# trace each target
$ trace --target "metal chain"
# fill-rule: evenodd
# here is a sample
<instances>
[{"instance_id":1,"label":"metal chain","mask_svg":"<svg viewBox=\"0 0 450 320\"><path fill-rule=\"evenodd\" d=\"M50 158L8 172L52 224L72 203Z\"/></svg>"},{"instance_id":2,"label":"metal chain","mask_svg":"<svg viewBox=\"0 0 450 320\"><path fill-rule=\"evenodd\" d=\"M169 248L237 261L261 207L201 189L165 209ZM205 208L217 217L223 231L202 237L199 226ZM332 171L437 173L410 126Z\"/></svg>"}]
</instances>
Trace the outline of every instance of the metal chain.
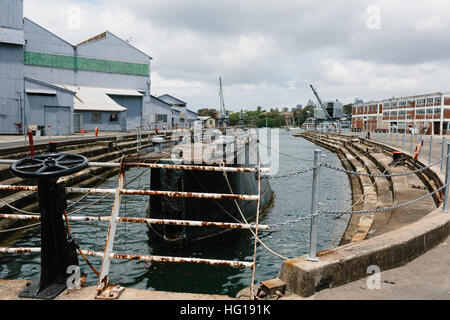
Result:
<instances>
[{"instance_id":1,"label":"metal chain","mask_svg":"<svg viewBox=\"0 0 450 320\"><path fill-rule=\"evenodd\" d=\"M285 226L286 226L298 223L312 218L312 217L319 216L322 212L321 213L320 211L315 214L311 214L309 215L300 217L299 219L286 221L284 222L267 225L271 228Z\"/></svg>"},{"instance_id":2,"label":"metal chain","mask_svg":"<svg viewBox=\"0 0 450 320\"><path fill-rule=\"evenodd\" d=\"M271 228L290 225L304 221L310 219L315 216L318 216L324 214L334 215L353 214L351 215L358 214L362 214L379 213L389 211L408 206L412 205L421 201L437 193L445 188L450 185L450 183L437 189L432 192L411 201L389 207L374 209L370 210L352 211L334 211L322 210L317 212L317 213L304 216L300 217L299 219L278 223L267 225Z\"/></svg>"},{"instance_id":3,"label":"metal chain","mask_svg":"<svg viewBox=\"0 0 450 320\"><path fill-rule=\"evenodd\" d=\"M387 211L389 211L408 206L412 205L421 201L431 196L432 196L445 188L450 185L450 183L447 184L435 190L434 191L423 196L405 203L399 204L389 207L374 209L369 210L353 211L320 211L321 214L333 214L331 215L340 214L362 214L379 213Z\"/></svg>"},{"instance_id":4,"label":"metal chain","mask_svg":"<svg viewBox=\"0 0 450 320\"><path fill-rule=\"evenodd\" d=\"M341 172L358 176L371 177L394 177L405 176L422 172L434 166L447 158L449 156L445 156L445 157L437 161L426 166L413 171L404 172L400 173L386 174L369 174L361 173L337 167L327 163L322 163L321 165L329 169L330 169Z\"/></svg>"},{"instance_id":5,"label":"metal chain","mask_svg":"<svg viewBox=\"0 0 450 320\"><path fill-rule=\"evenodd\" d=\"M322 166L324 164L319 164L303 170L291 172L289 173L277 175L270 175L262 176L268 179L275 179L289 177L297 175L304 174L308 172L316 169Z\"/></svg>"}]
</instances>

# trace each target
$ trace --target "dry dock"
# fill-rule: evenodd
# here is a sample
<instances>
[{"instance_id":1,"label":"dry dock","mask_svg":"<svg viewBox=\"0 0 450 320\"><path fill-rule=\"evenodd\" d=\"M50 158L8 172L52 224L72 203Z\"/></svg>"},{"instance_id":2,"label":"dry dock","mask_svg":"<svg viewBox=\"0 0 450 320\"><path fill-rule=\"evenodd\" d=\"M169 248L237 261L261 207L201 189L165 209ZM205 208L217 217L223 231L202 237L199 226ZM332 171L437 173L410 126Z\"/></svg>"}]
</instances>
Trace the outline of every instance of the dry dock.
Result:
<instances>
[{"instance_id":1,"label":"dry dock","mask_svg":"<svg viewBox=\"0 0 450 320\"><path fill-rule=\"evenodd\" d=\"M280 277L287 285L287 290L303 297L310 297L314 295L318 299L356 298L357 296L344 293L354 289L357 281L367 277L369 266L377 266L383 274L388 270L406 265L407 270L427 272L428 266L418 260L414 262L417 266L407 264L432 249L438 250L428 254L438 257L450 233L450 214L442 212L442 192L437 192L433 197L429 197L410 206L400 207L385 212L353 215L339 247L334 249L318 253L319 261L315 263L306 260L306 256L285 261L282 266ZM407 202L428 194L442 187L445 179L438 166L431 167L416 174L401 175L425 166L423 162L414 163L407 153L405 165L389 166L394 150L390 147L364 140L350 137L327 134L304 133L300 136L321 146L334 151L339 155L345 167L362 174L383 173L396 175L376 178L372 180L367 176L358 176L351 178L354 200L359 198L364 194L363 200L358 207L366 210L377 209ZM431 292L436 279L430 283L418 282L413 285L417 288L424 288L423 292ZM363 295L367 298L383 298L383 289L375 293ZM446 275L445 262L434 264L435 269L441 269ZM442 289L435 294L442 297ZM441 283L445 287L450 288L446 282ZM328 289L323 293L315 294L324 289ZM396 294L391 291L391 298ZM359 210L355 205L354 211Z\"/></svg>"}]
</instances>

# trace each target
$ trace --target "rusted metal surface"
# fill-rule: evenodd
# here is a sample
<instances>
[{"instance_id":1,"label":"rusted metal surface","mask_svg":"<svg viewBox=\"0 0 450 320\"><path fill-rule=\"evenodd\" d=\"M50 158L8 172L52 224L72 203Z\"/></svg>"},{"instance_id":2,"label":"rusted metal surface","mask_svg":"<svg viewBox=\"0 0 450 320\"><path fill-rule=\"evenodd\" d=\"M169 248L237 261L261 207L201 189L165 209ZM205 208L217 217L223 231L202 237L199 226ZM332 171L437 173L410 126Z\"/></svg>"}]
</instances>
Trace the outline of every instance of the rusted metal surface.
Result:
<instances>
[{"instance_id":1,"label":"rusted metal surface","mask_svg":"<svg viewBox=\"0 0 450 320\"><path fill-rule=\"evenodd\" d=\"M0 219L20 220L35 220L37 221L41 219L41 216L39 215L28 215L10 214L0 214Z\"/></svg>"},{"instance_id":2,"label":"rusted metal surface","mask_svg":"<svg viewBox=\"0 0 450 320\"><path fill-rule=\"evenodd\" d=\"M40 253L41 249L39 248L0 248L0 254L27 254Z\"/></svg>"},{"instance_id":3,"label":"rusted metal surface","mask_svg":"<svg viewBox=\"0 0 450 320\"><path fill-rule=\"evenodd\" d=\"M139 261L153 262L168 263L186 263L210 265L221 266L227 266L241 268L253 268L253 262L240 261L228 260L206 259L196 258L180 257L158 256L149 255L127 254L115 253L111 252L109 255L110 259L128 260ZM0 248L0 253L40 253L41 249L39 248ZM100 258L104 258L104 253L88 250L81 250L84 255Z\"/></svg>"},{"instance_id":4,"label":"rusted metal surface","mask_svg":"<svg viewBox=\"0 0 450 320\"><path fill-rule=\"evenodd\" d=\"M228 223L224 222L210 222L204 221L184 220L158 219L126 217L118 217L117 222L134 223L138 223L166 225L186 226L193 227L216 227L232 229L255 229L257 225L251 224ZM103 216L71 216L66 219L71 222L110 222L111 217ZM29 215L7 214L0 214L0 219L23 220L40 220L42 216L36 215ZM259 225L259 230L268 230L270 226L266 225Z\"/></svg>"},{"instance_id":5,"label":"rusted metal surface","mask_svg":"<svg viewBox=\"0 0 450 320\"><path fill-rule=\"evenodd\" d=\"M112 188L108 189L90 188L82 188L66 187L66 192L71 193L78 193L87 194L85 193L94 194L114 194L116 193L116 189Z\"/></svg>"},{"instance_id":6,"label":"rusted metal surface","mask_svg":"<svg viewBox=\"0 0 450 320\"><path fill-rule=\"evenodd\" d=\"M119 216L120 206L122 194L121 192L124 185L124 175L125 173L123 163L123 156L121 162L121 166L119 171L117 185L112 209L110 222L108 228L103 258L100 271L100 275L98 279L97 290L97 296L101 296L104 291L110 286L109 279L109 271L111 260L110 254L112 253L116 231L118 221L116 220Z\"/></svg>"},{"instance_id":7,"label":"rusted metal surface","mask_svg":"<svg viewBox=\"0 0 450 320\"><path fill-rule=\"evenodd\" d=\"M143 190L121 189L120 193L123 194L146 195L155 196L164 196L178 198L190 198L213 199L238 200L253 201L257 201L260 197L257 195L249 195L227 194L205 193L186 192L166 191L147 190ZM79 188L67 187L65 192L72 193L80 193L87 194L85 193L96 194L115 194L117 191L117 189L108 189L86 188ZM0 185L0 190L23 191L27 191L36 192L38 188L35 186L20 186Z\"/></svg>"},{"instance_id":8,"label":"rusted metal surface","mask_svg":"<svg viewBox=\"0 0 450 320\"><path fill-rule=\"evenodd\" d=\"M104 290L100 293L96 295L95 299L102 300L114 300L118 299L125 288L121 286L117 285L112 285L114 284L109 283Z\"/></svg>"},{"instance_id":9,"label":"rusted metal surface","mask_svg":"<svg viewBox=\"0 0 450 320\"><path fill-rule=\"evenodd\" d=\"M181 170L192 171L227 172L235 172L239 173L252 172L256 172L257 168L245 167L227 167L213 166L191 165L165 164L155 163L141 162L137 162L136 159L132 159L132 162L125 163L126 166L135 167L143 167L153 169L166 169ZM89 162L89 167L119 168L121 163L97 162ZM1 159L0 164L12 164L18 160ZM267 168L261 168L261 173L269 173L271 169Z\"/></svg>"},{"instance_id":10,"label":"rusted metal surface","mask_svg":"<svg viewBox=\"0 0 450 320\"><path fill-rule=\"evenodd\" d=\"M148 195L155 196L164 196L178 198L190 198L213 199L217 199L236 200L257 201L260 197L257 195L247 195L227 194L205 193L186 192L166 191L144 190L122 190L122 194Z\"/></svg>"},{"instance_id":11,"label":"rusted metal surface","mask_svg":"<svg viewBox=\"0 0 450 320\"><path fill-rule=\"evenodd\" d=\"M126 164L126 166L139 167L144 167L154 169L171 169L175 170L198 171L203 171L226 172L236 172L240 173L249 172L255 172L258 170L255 168L233 167L207 166L195 165L188 165L166 164L142 163L135 163L131 162ZM262 168L261 171L267 173L265 172L270 172L270 168Z\"/></svg>"},{"instance_id":12,"label":"rusted metal surface","mask_svg":"<svg viewBox=\"0 0 450 320\"><path fill-rule=\"evenodd\" d=\"M20 191L28 191L35 192L39 189L38 188L37 186L30 186L12 185L0 185L0 190Z\"/></svg>"}]
</instances>

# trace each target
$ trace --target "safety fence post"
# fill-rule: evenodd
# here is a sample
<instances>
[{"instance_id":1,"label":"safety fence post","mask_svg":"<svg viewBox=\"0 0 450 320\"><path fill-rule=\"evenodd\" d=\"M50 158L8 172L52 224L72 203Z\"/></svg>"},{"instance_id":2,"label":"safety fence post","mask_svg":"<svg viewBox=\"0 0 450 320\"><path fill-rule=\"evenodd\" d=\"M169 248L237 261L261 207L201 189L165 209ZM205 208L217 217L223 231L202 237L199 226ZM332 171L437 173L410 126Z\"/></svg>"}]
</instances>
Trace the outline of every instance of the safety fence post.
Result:
<instances>
[{"instance_id":1,"label":"safety fence post","mask_svg":"<svg viewBox=\"0 0 450 320\"><path fill-rule=\"evenodd\" d=\"M317 223L316 219L317 219L316 215L318 210L318 206L320 190L319 191L320 185L320 167L316 167L313 172L312 196L311 213L310 238L310 248L309 255L307 259L308 261L312 261L316 262L318 261L317 252ZM314 165L316 166L319 164L321 156L321 150L314 150Z\"/></svg>"},{"instance_id":2,"label":"safety fence post","mask_svg":"<svg viewBox=\"0 0 450 320\"><path fill-rule=\"evenodd\" d=\"M448 201L449 187L448 185L450 177L450 144L448 144L447 147L447 154L445 182L446 188L445 186L444 191L443 208L442 211L444 212L448 212Z\"/></svg>"},{"instance_id":3,"label":"safety fence post","mask_svg":"<svg viewBox=\"0 0 450 320\"><path fill-rule=\"evenodd\" d=\"M433 137L431 134L430 138L429 151L429 163L433 162L432 161L432 149L433 141Z\"/></svg>"},{"instance_id":4,"label":"safety fence post","mask_svg":"<svg viewBox=\"0 0 450 320\"><path fill-rule=\"evenodd\" d=\"M423 135L421 135L420 138L420 143L419 141L420 145L420 149L419 152L418 159L421 157L423 149L424 144Z\"/></svg>"},{"instance_id":5,"label":"safety fence post","mask_svg":"<svg viewBox=\"0 0 450 320\"><path fill-rule=\"evenodd\" d=\"M406 130L403 135L402 150L405 151L405 144L406 134Z\"/></svg>"},{"instance_id":6,"label":"safety fence post","mask_svg":"<svg viewBox=\"0 0 450 320\"><path fill-rule=\"evenodd\" d=\"M447 137L443 137L442 142L442 148L441 155L441 159L443 159L445 155L446 138ZM443 172L444 162L444 160L442 160L440 166L440 171Z\"/></svg>"}]
</instances>

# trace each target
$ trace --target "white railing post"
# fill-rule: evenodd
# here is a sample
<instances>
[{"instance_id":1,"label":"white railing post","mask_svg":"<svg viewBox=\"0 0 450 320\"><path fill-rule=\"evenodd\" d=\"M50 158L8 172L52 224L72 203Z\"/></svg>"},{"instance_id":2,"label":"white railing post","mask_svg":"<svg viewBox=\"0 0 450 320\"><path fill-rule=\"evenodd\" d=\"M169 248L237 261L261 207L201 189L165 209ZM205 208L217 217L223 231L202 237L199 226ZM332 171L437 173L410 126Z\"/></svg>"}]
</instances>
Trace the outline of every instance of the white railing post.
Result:
<instances>
[{"instance_id":1,"label":"white railing post","mask_svg":"<svg viewBox=\"0 0 450 320\"><path fill-rule=\"evenodd\" d=\"M447 137L443 137L442 142L442 148L441 155L441 159L444 159L445 154L446 138ZM442 160L440 166L440 171L443 172L444 162L444 160Z\"/></svg>"},{"instance_id":2,"label":"white railing post","mask_svg":"<svg viewBox=\"0 0 450 320\"><path fill-rule=\"evenodd\" d=\"M311 215L310 238L310 246L309 255L307 259L309 261L318 262L317 251L317 217L316 215L318 211L318 206L320 190L319 191L320 185L320 167L316 167L313 172L312 193ZM321 150L314 150L314 165L316 166L320 163L321 155Z\"/></svg>"}]
</instances>

